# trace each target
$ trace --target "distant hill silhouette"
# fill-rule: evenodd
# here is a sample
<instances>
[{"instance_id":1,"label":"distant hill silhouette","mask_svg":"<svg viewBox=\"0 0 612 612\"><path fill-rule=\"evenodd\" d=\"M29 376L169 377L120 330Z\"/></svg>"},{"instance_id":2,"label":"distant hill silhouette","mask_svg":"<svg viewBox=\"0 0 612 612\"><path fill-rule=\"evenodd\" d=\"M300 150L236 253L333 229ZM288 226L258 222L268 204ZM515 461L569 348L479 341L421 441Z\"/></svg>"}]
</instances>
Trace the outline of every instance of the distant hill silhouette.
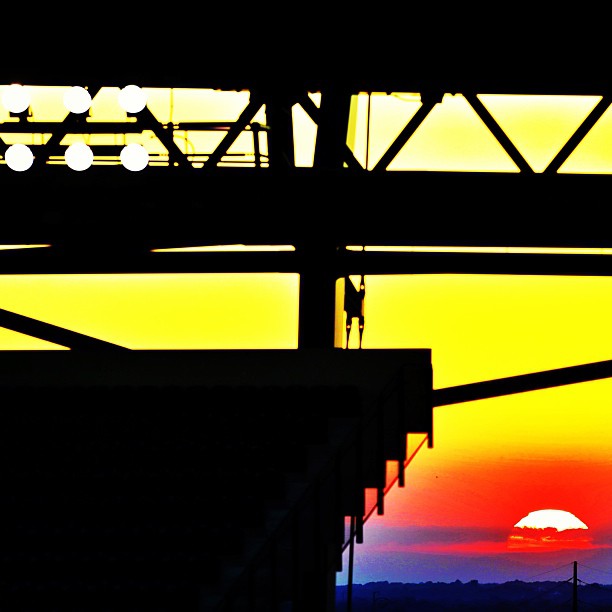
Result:
<instances>
[{"instance_id":1,"label":"distant hill silhouette","mask_svg":"<svg viewBox=\"0 0 612 612\"><path fill-rule=\"evenodd\" d=\"M537 611L572 609L574 587L572 581L555 581L525 582L517 580L503 583L480 583L475 580L464 583L458 580L452 583L432 582L418 583L372 582L364 584L353 584L352 589L352 612L369 612L432 611L451 610L455 612L472 611L493 611L500 612L516 610L527 611ZM603 609L612 610L612 585L578 583L577 599L580 610L583 605L589 609ZM344 612L347 608L347 585L339 585L336 590L336 612Z\"/></svg>"}]
</instances>

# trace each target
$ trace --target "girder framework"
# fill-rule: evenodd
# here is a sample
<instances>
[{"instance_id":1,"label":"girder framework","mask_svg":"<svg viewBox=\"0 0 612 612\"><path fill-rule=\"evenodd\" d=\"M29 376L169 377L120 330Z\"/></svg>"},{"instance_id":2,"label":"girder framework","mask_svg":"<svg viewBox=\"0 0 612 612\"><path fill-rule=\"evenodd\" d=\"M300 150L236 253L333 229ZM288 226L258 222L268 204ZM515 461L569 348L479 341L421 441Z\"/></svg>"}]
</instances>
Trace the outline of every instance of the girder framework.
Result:
<instances>
[{"instance_id":1,"label":"girder framework","mask_svg":"<svg viewBox=\"0 0 612 612\"><path fill-rule=\"evenodd\" d=\"M158 119L149 109L129 115L127 122L96 123L68 114L63 122L38 124L24 115L0 126L0 133L52 132L50 137L38 147L34 167L21 173L0 166L0 180L14 203L1 211L0 244L47 244L45 248L5 251L0 256L1 273L242 272L295 272L301 276L300 346L333 346L333 310L316 307L322 295L332 305L336 279L355 274L469 273L610 275L609 257L577 254L561 255L433 252L381 253L346 249L352 245L498 246L577 247L606 248L612 245L607 229L609 216L600 199L610 186L612 174L560 174L558 169L608 109L612 98L603 82L560 88L560 84L522 87L507 81L502 88L487 80L456 83L440 78L436 83L398 78L393 89L420 91L421 105L368 171L347 143L352 97L384 82L345 78L334 82L285 79L277 81L237 80L236 92L248 86L249 100L235 121L175 123ZM516 172L389 171L389 165L448 92L461 94L517 168ZM600 99L542 172L535 172L479 98L479 92L599 95ZM64 136L110 131L135 134L150 131L164 147L167 164L152 165L133 173L115 163L77 172L58 162ZM317 128L311 168L295 164L295 138L292 110L298 104ZM198 163L176 144L175 131L189 129L220 131L224 134ZM293 245L294 252L242 253L159 253L160 249L224 244ZM255 155L249 166L228 167L225 162L238 136L251 131ZM143 73L142 86L181 86L196 84L178 78L172 84ZM91 93L120 80L90 83ZM321 96L317 105L311 95L314 90ZM265 122L255 120L265 108Z\"/></svg>"},{"instance_id":2,"label":"girder framework","mask_svg":"<svg viewBox=\"0 0 612 612\"><path fill-rule=\"evenodd\" d=\"M30 135L32 142L29 147L35 151L34 166L39 170L46 165L62 163L66 147L62 142L66 137L104 135L115 137L113 144L90 144L99 163L120 165L121 137L151 133L157 141L160 150L152 155L151 163L161 167L213 171L222 165L233 165L287 172L296 169L295 139L296 129L292 108L299 106L316 127L317 134L312 169L360 171L367 171L346 141L349 130L351 100L362 92L348 90L319 92L322 104L316 105L308 90L282 92L270 90L248 92L249 102L235 120L197 121L161 121L147 106L139 112L127 113L127 121L110 121L90 120L87 114L67 113L62 121L37 121L29 110L12 114L11 119L0 124L0 151L4 157L8 147L7 136ZM387 146L371 169L372 172L385 172L411 138L447 93L421 91L419 108ZM531 174L534 170L476 93L466 91L461 94L520 173ZM612 98L605 92L600 92L598 102L570 135L563 146L541 172L554 175L583 141L593 127L609 108ZM179 146L183 133L224 132L224 136L205 150L195 150L195 146ZM251 132L252 155L232 153L231 149L243 132ZM89 92L93 99L105 87L90 87ZM264 123L256 119L261 110L266 118Z\"/></svg>"}]
</instances>

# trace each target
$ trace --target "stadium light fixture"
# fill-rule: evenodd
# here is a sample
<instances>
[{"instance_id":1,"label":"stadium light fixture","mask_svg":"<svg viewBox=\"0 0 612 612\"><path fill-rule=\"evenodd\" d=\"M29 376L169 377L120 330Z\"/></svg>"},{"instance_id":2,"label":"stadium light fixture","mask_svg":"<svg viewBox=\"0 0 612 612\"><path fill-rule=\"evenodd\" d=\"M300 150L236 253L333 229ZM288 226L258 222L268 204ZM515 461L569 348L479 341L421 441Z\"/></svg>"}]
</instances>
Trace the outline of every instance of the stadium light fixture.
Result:
<instances>
[{"instance_id":1,"label":"stadium light fixture","mask_svg":"<svg viewBox=\"0 0 612 612\"><path fill-rule=\"evenodd\" d=\"M7 164L12 170L20 172L27 170L32 166L34 160L34 156L31 150L27 145L18 143L8 146L5 152L4 157Z\"/></svg>"},{"instance_id":2,"label":"stadium light fixture","mask_svg":"<svg viewBox=\"0 0 612 612\"><path fill-rule=\"evenodd\" d=\"M75 86L66 91L63 100L65 107L71 112L77 114L81 114L86 112L90 109L92 101L91 95L89 93L85 88L79 86Z\"/></svg>"},{"instance_id":3,"label":"stadium light fixture","mask_svg":"<svg viewBox=\"0 0 612 612\"><path fill-rule=\"evenodd\" d=\"M94 157L93 151L91 149L87 144L80 142L75 142L68 147L65 153L65 160L67 165L72 169L78 171L82 171L87 169L92 165Z\"/></svg>"},{"instance_id":4,"label":"stadium light fixture","mask_svg":"<svg viewBox=\"0 0 612 612\"><path fill-rule=\"evenodd\" d=\"M121 89L118 95L118 101L120 106L128 113L137 113L143 110L147 103L147 97L144 91L136 85L128 85Z\"/></svg>"},{"instance_id":5,"label":"stadium light fixture","mask_svg":"<svg viewBox=\"0 0 612 612\"><path fill-rule=\"evenodd\" d=\"M31 94L28 88L18 83L13 83L4 89L2 95L2 102L4 107L12 113L19 114L25 112L29 108L31 101Z\"/></svg>"},{"instance_id":6,"label":"stadium light fixture","mask_svg":"<svg viewBox=\"0 0 612 612\"><path fill-rule=\"evenodd\" d=\"M122 165L127 169L131 171L141 171L148 165L149 159L149 154L143 146L137 143L132 143L127 145L121 150L120 157Z\"/></svg>"}]
</instances>

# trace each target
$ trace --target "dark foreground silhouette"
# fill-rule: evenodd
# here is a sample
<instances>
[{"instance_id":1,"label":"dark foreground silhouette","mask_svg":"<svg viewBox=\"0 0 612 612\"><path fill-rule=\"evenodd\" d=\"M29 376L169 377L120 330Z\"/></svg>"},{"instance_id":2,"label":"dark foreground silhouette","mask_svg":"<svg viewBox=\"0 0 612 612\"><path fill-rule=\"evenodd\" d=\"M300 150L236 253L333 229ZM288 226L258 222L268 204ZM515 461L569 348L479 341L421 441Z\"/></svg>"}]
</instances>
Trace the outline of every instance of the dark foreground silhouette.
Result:
<instances>
[{"instance_id":1,"label":"dark foreground silhouette","mask_svg":"<svg viewBox=\"0 0 612 612\"><path fill-rule=\"evenodd\" d=\"M575 590L572 581L551 581L533 582L513 581L502 583L480 583L475 580L465 583L458 581L450 583L430 582L414 584L410 583L380 582L353 585L350 611L355 612L365 612L380 611L390 612L403 611L429 611L452 610L456 612L472 610L485 611L536 610L540 611L553 610L572 610L575 596L579 609L601 609L612 610L612 585L596 584L579 584ZM347 598L347 585L340 585L336 591L336 612L344 612L349 609Z\"/></svg>"}]
</instances>

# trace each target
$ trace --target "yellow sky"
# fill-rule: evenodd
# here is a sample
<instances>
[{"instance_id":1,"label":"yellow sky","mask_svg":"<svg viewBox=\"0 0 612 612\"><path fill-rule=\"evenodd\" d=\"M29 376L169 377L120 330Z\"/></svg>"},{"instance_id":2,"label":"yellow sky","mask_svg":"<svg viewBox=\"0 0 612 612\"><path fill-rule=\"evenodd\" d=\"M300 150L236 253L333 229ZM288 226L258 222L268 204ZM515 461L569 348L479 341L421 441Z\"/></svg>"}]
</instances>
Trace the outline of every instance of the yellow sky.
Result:
<instances>
[{"instance_id":1,"label":"yellow sky","mask_svg":"<svg viewBox=\"0 0 612 612\"><path fill-rule=\"evenodd\" d=\"M612 279L604 277L574 277L490 275L368 275L366 279L364 350L380 348L431 348L436 389L611 359L612 335L608 314L612 311ZM290 274L180 274L62 275L0 275L0 308L133 349L290 348L297 348L299 276ZM597 385L581 384L535 393L524 393L496 401L521 418L481 415L478 427L493 427L501 417L509 434L509 444L523 445L530 429L545 427L551 434L549 452L559 452L557 445L577 416L593 410L596 417L571 426L574 439L607 441L608 433L598 424L608 419L607 408L596 401ZM5 350L62 349L13 331L0 329L0 347ZM449 422L446 431L455 431L467 422L450 408L439 407L436 413ZM474 429L464 433L475 448L490 443ZM575 412L572 397L580 389L582 412ZM584 399L589 387L595 391L587 407ZM352 334L349 347L356 348L357 333Z\"/></svg>"},{"instance_id":2,"label":"yellow sky","mask_svg":"<svg viewBox=\"0 0 612 612\"><path fill-rule=\"evenodd\" d=\"M446 93L389 166L388 170L416 170L517 172L518 169L463 95ZM535 172L542 172L548 164L600 100L600 96L562 96L484 95L477 96ZM365 167L367 151L368 168L372 168L393 141L421 106L420 96L416 94L396 93L390 95L379 93L369 97L363 93L354 100L353 111L355 128L351 144L358 159ZM608 110L600 119L581 144L558 171L574 173L609 173L612 169L612 156L608 144L612 136L612 115Z\"/></svg>"},{"instance_id":3,"label":"yellow sky","mask_svg":"<svg viewBox=\"0 0 612 612\"><path fill-rule=\"evenodd\" d=\"M297 348L298 276L293 274L177 274L59 275L0 275L0 308L132 349ZM6 331L0 337L4 349L49 349L48 343L39 344L26 336Z\"/></svg>"}]
</instances>

